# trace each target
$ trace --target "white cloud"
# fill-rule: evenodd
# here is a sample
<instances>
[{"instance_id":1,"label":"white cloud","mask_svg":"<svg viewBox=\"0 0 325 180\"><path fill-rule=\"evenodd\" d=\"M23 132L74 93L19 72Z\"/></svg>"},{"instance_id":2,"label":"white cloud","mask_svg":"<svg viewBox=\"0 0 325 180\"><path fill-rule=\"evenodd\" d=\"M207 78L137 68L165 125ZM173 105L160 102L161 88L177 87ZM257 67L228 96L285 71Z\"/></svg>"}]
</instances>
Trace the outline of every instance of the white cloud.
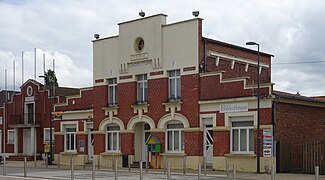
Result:
<instances>
[{"instance_id":1,"label":"white cloud","mask_svg":"<svg viewBox=\"0 0 325 180\"><path fill-rule=\"evenodd\" d=\"M200 17L204 18L203 25L203 36L238 45L245 46L245 41L252 40L259 42L261 46L261 50L275 55L273 63L321 60L325 60L325 40L322 35L325 30L325 22L321 18L325 16L325 3L321 0L291 0L283 1L279 0L269 1L252 0L243 2L239 0L227 1L214 0L192 1L174 1L170 0L144 1L132 1L128 0L122 1L79 0L71 1L59 0L55 1L33 0L26 1L22 0L0 1L0 52L0 69L1 79L5 68L11 71L13 58L17 61L17 69L20 67L21 51L26 51L26 77L33 77L33 48L37 47L46 51L46 57L56 59L57 71L60 85L69 86L92 86L92 44L93 34L98 33L103 37L118 34L118 23L137 18L140 10L145 11L147 16L152 14L163 13L168 15L168 23L192 18L191 11L200 10ZM325 63L318 64L290 65L276 65L272 66L273 82L287 88L286 91L298 90L305 95L325 95L325 82L319 77L325 77ZM42 70L42 50L38 50L40 54L38 67ZM0 85L3 88L3 81L1 80ZM17 78L19 73L18 69Z\"/></svg>"}]
</instances>

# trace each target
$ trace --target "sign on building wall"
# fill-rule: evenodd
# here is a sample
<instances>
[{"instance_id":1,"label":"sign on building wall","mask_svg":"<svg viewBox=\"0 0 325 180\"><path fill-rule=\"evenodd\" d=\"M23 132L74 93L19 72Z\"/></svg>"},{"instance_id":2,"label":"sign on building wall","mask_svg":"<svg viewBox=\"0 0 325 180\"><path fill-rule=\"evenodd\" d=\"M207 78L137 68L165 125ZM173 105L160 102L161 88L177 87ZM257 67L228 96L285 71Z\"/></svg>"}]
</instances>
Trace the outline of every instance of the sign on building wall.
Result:
<instances>
[{"instance_id":1,"label":"sign on building wall","mask_svg":"<svg viewBox=\"0 0 325 180\"><path fill-rule=\"evenodd\" d=\"M248 111L248 103L238 103L234 104L226 104L220 105L220 113L233 112L241 112Z\"/></svg>"},{"instance_id":2,"label":"sign on building wall","mask_svg":"<svg viewBox=\"0 0 325 180\"><path fill-rule=\"evenodd\" d=\"M263 157L272 157L272 130L270 129L264 129L263 132Z\"/></svg>"}]
</instances>

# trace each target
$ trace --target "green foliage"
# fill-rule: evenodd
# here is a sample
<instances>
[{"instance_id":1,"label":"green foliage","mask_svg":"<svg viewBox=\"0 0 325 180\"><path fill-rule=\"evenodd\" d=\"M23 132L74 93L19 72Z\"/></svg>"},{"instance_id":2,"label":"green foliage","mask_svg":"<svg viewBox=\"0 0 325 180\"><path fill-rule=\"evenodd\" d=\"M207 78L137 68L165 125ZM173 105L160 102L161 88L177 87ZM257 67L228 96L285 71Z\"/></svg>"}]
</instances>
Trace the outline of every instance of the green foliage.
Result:
<instances>
[{"instance_id":1,"label":"green foliage","mask_svg":"<svg viewBox=\"0 0 325 180\"><path fill-rule=\"evenodd\" d=\"M46 73L45 71L45 85L48 86L54 86L58 87L59 86L57 80L56 75L54 70L48 69Z\"/></svg>"}]
</instances>

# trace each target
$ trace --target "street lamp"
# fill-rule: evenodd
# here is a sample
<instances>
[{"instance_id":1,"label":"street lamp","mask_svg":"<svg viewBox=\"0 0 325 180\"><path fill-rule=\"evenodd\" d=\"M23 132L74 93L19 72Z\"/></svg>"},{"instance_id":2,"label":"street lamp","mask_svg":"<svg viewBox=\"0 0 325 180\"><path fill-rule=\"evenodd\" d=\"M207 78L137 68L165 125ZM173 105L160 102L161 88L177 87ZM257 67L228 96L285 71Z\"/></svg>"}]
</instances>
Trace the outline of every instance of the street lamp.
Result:
<instances>
[{"instance_id":1,"label":"street lamp","mask_svg":"<svg viewBox=\"0 0 325 180\"><path fill-rule=\"evenodd\" d=\"M257 79L258 83L257 81L258 88L257 86L257 110L258 114L257 121L257 173L260 173L260 47L258 43L254 42L246 42L246 45L257 45L258 49L258 62Z\"/></svg>"},{"instance_id":2,"label":"street lamp","mask_svg":"<svg viewBox=\"0 0 325 180\"><path fill-rule=\"evenodd\" d=\"M50 127L50 156L49 154L50 158L46 160L48 160L48 165L52 165L53 157L53 146L52 131L53 127L52 120L52 97L53 99L52 94L52 92L54 80L54 78L50 76L46 76L50 79L48 79L49 85L49 89L50 105L50 125L49 123ZM45 80L45 76L39 76L40 78L44 78ZM46 86L46 84L43 85Z\"/></svg>"}]
</instances>

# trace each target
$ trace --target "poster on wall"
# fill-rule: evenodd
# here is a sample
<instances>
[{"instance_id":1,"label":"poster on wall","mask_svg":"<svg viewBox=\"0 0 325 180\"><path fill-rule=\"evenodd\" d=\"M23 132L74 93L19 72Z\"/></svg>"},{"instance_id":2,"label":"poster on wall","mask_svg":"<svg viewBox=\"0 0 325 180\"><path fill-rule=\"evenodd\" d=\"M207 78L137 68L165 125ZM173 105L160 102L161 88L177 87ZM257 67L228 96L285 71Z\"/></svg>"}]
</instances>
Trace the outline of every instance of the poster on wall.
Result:
<instances>
[{"instance_id":1,"label":"poster on wall","mask_svg":"<svg viewBox=\"0 0 325 180\"><path fill-rule=\"evenodd\" d=\"M270 129L264 129L263 132L263 157L272 157L272 130Z\"/></svg>"}]
</instances>

